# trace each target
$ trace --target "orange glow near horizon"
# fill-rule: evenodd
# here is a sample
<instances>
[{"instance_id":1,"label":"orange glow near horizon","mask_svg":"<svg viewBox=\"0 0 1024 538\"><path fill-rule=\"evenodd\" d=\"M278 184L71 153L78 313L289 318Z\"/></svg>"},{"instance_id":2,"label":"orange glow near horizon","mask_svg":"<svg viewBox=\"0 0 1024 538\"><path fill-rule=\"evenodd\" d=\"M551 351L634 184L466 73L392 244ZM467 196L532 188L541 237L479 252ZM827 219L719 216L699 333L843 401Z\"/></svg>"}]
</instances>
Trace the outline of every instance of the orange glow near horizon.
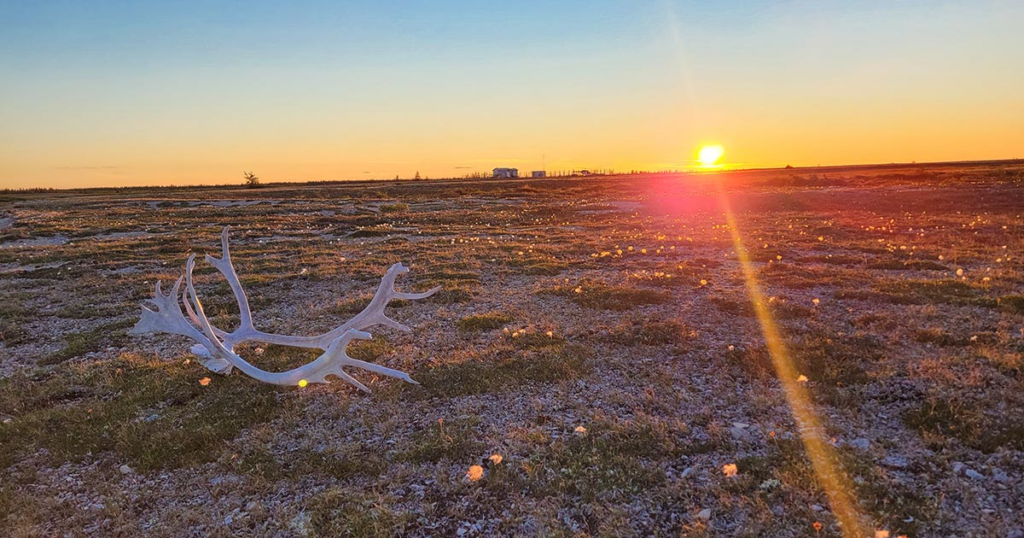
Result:
<instances>
[{"instance_id":1,"label":"orange glow near horizon","mask_svg":"<svg viewBox=\"0 0 1024 538\"><path fill-rule=\"evenodd\" d=\"M613 170L619 173L1010 159L1024 158L1024 70L1005 68L1019 63L1024 3L1002 2L981 9L970 3L944 5L942 9L899 3L764 3L764 8L725 9L712 3L644 2L603 3L584 10L575 2L414 4L397 9L385 3L322 2L318 7L268 2L241 15L228 4L193 9L178 3L98 2L23 3L0 18L0 75L7 84L0 85L0 188L67 188L244 183L242 173L250 169L266 183L427 177L457 178L511 166L523 171ZM711 136L730 153L712 165L693 154ZM493 39L496 34L526 36L530 39Z\"/></svg>"}]
</instances>

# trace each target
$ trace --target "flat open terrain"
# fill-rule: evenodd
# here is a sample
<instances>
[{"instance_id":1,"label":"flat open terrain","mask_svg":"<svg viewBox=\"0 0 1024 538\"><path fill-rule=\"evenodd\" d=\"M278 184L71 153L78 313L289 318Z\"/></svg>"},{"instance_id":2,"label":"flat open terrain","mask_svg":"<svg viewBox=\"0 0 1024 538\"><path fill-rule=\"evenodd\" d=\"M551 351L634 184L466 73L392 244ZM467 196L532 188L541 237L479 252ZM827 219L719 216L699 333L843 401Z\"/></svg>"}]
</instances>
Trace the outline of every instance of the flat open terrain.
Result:
<instances>
[{"instance_id":1,"label":"flat open terrain","mask_svg":"<svg viewBox=\"0 0 1024 538\"><path fill-rule=\"evenodd\" d=\"M146 189L0 196L0 528L9 535L453 535L663 535L836 536L842 532L809 462L747 289L739 249L745 247L765 307L784 336L792 366L813 402L827 440L870 527L910 536L1023 536L1024 528L1024 165L984 164L562 179L276 186L259 189ZM167 286L180 275L188 253L199 253L198 290L215 325L231 330L239 318L230 288L200 256L219 253L220 227L231 225L233 256L261 330L318 335L347 320L365 305L389 265L401 260L412 269L398 283L399 290L445 289L430 299L395 303L388 314L415 329L410 334L376 326L373 340L351 346L352 356L409 372L421 386L353 370L374 394L361 393L344 382L277 389L242 375L218 376L198 364L183 336L127 334L159 279ZM239 353L267 370L282 371L316 358L309 350L247 344ZM503 457L476 482L466 479L467 471L495 453Z\"/></svg>"}]
</instances>

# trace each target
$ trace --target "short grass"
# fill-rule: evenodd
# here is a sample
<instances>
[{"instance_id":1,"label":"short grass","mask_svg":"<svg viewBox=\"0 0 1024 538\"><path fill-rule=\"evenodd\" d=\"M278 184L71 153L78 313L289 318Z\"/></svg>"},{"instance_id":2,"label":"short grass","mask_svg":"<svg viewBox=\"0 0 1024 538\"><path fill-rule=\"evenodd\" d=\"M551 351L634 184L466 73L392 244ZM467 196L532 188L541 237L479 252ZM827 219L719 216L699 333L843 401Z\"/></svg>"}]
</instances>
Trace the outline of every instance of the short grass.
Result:
<instances>
[{"instance_id":1,"label":"short grass","mask_svg":"<svg viewBox=\"0 0 1024 538\"><path fill-rule=\"evenodd\" d=\"M540 383L550 383L581 377L589 371L586 360L590 354L585 347L573 344L560 344L538 351L521 351L508 358L494 357L493 361L482 358L458 363L451 363L423 369L413 373L413 378L422 384L422 388L408 388L407 392L423 391L434 396L453 397L510 390L526 385L533 386Z\"/></svg>"},{"instance_id":2,"label":"short grass","mask_svg":"<svg viewBox=\"0 0 1024 538\"><path fill-rule=\"evenodd\" d=\"M362 494L343 487L333 487L315 495L310 503L309 530L313 536L328 537L354 536L359 537L388 537L404 535L414 522L414 516L393 508L392 503L386 496Z\"/></svg>"},{"instance_id":3,"label":"short grass","mask_svg":"<svg viewBox=\"0 0 1024 538\"><path fill-rule=\"evenodd\" d=\"M477 438L479 420L475 418L440 419L425 428L410 435L409 446L397 456L397 460L415 463L435 462L444 459L457 462L475 460L483 449L483 445Z\"/></svg>"},{"instance_id":4,"label":"short grass","mask_svg":"<svg viewBox=\"0 0 1024 538\"><path fill-rule=\"evenodd\" d=\"M225 377L212 375L196 362L163 361L151 356L125 354L116 359L99 363L62 365L52 372L16 376L0 381L0 406L12 419L10 424L0 426L0 466L5 466L40 449L46 449L53 460L60 461L73 460L89 454L112 452L135 468L144 470L197 465L216 460L220 455L225 441L232 439L244 428L272 419L281 407L275 396L275 389L239 375ZM203 387L198 380L206 376L213 380Z\"/></svg>"},{"instance_id":5,"label":"short grass","mask_svg":"<svg viewBox=\"0 0 1024 538\"><path fill-rule=\"evenodd\" d=\"M676 438L678 433L655 421L647 420L620 422L602 420L586 425L586 433L574 433L561 438L546 449L528 460L520 468L522 485L531 495L542 497L563 495L592 502L599 498L625 498L664 483L665 474L660 462L682 454Z\"/></svg>"},{"instance_id":6,"label":"short grass","mask_svg":"<svg viewBox=\"0 0 1024 538\"><path fill-rule=\"evenodd\" d=\"M645 305L663 304L673 301L673 295L663 291L621 286L617 286L588 282L582 282L574 286L564 286L551 289L542 290L538 293L564 297L583 307L606 310L622 311Z\"/></svg>"},{"instance_id":7,"label":"short grass","mask_svg":"<svg viewBox=\"0 0 1024 538\"><path fill-rule=\"evenodd\" d=\"M653 346L676 345L684 344L697 336L696 331L687 327L681 323L674 321L665 321L647 318L634 318L624 322L613 329L605 336L605 340L616 344L628 346Z\"/></svg>"},{"instance_id":8,"label":"short grass","mask_svg":"<svg viewBox=\"0 0 1024 538\"><path fill-rule=\"evenodd\" d=\"M127 330L134 325L136 321L128 319L110 322L91 330L71 333L64 337L64 347L44 357L38 362L42 365L52 365L61 363L70 359L81 357L88 353L98 351L107 346L118 345L127 339Z\"/></svg>"},{"instance_id":9,"label":"short grass","mask_svg":"<svg viewBox=\"0 0 1024 538\"><path fill-rule=\"evenodd\" d=\"M488 331L498 329L514 321L514 318L509 314L502 312L489 312L489 313L469 315L459 319L456 324L459 330L467 333Z\"/></svg>"},{"instance_id":10,"label":"short grass","mask_svg":"<svg viewBox=\"0 0 1024 538\"><path fill-rule=\"evenodd\" d=\"M906 412L903 417L906 424L926 435L926 440L943 445L946 438L955 438L967 446L990 454L1002 448L1017 450L1024 450L1024 423L1017 419L1024 410L1018 407L1006 418L997 418L992 409L998 402L981 402L963 397L935 394L928 397Z\"/></svg>"}]
</instances>

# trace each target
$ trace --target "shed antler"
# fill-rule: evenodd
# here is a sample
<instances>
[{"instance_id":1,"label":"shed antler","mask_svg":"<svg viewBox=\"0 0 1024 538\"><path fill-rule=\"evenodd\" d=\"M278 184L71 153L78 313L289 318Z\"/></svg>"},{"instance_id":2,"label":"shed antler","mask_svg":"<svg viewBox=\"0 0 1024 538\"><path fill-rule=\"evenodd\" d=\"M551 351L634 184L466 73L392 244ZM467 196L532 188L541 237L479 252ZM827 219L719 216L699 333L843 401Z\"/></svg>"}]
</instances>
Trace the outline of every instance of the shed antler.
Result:
<instances>
[{"instance_id":1,"label":"shed antler","mask_svg":"<svg viewBox=\"0 0 1024 538\"><path fill-rule=\"evenodd\" d=\"M210 370L227 375L234 367L257 380L279 385L301 385L307 383L326 383L326 376L334 375L367 392L367 387L341 369L346 365L415 383L407 373L351 358L346 354L346 347L352 340L372 338L363 330L376 325L383 325L405 331L412 329L386 316L384 310L390 301L397 299L423 299L439 291L439 286L423 293L405 293L394 290L396 277L409 271L399 262L389 268L369 305L346 323L320 336L292 336L267 333L255 329L248 301L231 261L227 226L222 233L222 257L218 259L208 255L204 258L224 275L238 302L241 323L235 331L228 333L211 325L205 313L192 281L195 256L190 256L186 264L184 276L178 279L169 295L163 295L159 281L153 301L157 308L156 312L144 306L141 319L131 332L137 334L153 332L183 335L192 338L197 344L193 349ZM234 346L247 340L295 347L323 349L324 353L313 362L287 372L275 373L264 371L248 362L234 352ZM193 324L186 319L179 305L179 295ZM185 289L180 288L183 280L186 285Z\"/></svg>"}]
</instances>

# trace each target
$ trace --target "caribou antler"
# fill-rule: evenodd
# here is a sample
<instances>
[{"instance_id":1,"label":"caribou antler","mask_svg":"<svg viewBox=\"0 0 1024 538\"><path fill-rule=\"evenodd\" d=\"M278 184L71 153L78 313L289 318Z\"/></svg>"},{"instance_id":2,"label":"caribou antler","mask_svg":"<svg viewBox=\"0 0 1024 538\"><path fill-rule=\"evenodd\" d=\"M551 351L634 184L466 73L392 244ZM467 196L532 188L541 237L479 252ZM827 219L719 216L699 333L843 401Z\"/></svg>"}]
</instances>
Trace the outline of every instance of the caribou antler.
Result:
<instances>
[{"instance_id":1,"label":"caribou antler","mask_svg":"<svg viewBox=\"0 0 1024 538\"><path fill-rule=\"evenodd\" d=\"M192 254L186 264L184 277L179 278L169 295L164 295L158 281L154 300L157 312L143 306L143 316L131 332L135 334L154 332L185 335L198 343L193 349L208 368L218 373L228 374L234 366L250 376L265 382L280 385L303 385L307 383L325 383L327 376L334 375L365 391L370 390L342 370L342 366L351 366L416 383L407 373L351 358L346 353L347 346L352 340L372 338L362 330L378 324L406 331L411 329L385 316L384 309L391 300L427 298L441 288L435 288L423 293L406 293L395 291L394 284L397 276L409 272L407 268L396 262L385 274L380 286L368 306L349 321L333 330L318 336L289 336L262 332L254 328L247 298L231 262L228 240L228 227L222 231L222 257L218 259L208 255L205 259L225 276L238 302L240 314L239 328L229 333L213 327L206 316L191 279L196 259ZM297 347L324 349L324 353L310 364L285 372L275 373L262 370L246 361L233 351L233 346L246 341L255 341ZM179 305L179 294L189 316L196 325L189 323ZM180 289L183 279L187 288Z\"/></svg>"}]
</instances>

